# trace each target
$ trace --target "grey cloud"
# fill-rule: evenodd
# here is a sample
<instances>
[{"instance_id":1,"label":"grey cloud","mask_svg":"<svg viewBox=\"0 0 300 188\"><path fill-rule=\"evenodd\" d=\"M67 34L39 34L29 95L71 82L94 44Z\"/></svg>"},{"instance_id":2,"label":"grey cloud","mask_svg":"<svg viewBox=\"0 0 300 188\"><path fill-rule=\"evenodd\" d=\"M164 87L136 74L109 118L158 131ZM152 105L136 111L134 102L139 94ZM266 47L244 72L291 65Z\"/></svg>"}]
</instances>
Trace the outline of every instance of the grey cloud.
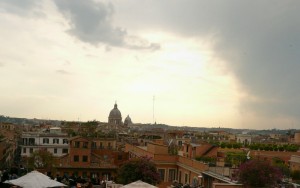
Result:
<instances>
[{"instance_id":1,"label":"grey cloud","mask_svg":"<svg viewBox=\"0 0 300 188\"><path fill-rule=\"evenodd\" d=\"M112 16L114 12L113 5L111 4L106 4L102 2L96 2L92 0L74 0L70 1L66 0L56 0L55 2L58 8L68 20L71 28L68 32L72 35L76 37L80 40L93 45L97 45L101 43L112 46L123 47L133 49L147 49L154 50L159 49L159 45L157 44L150 43L136 36L132 37L128 36L127 32L125 29L118 27L114 27L112 24ZM134 41L131 39L134 38Z\"/></svg>"},{"instance_id":2,"label":"grey cloud","mask_svg":"<svg viewBox=\"0 0 300 188\"><path fill-rule=\"evenodd\" d=\"M221 31L221 38L215 47L216 53L226 61L229 70L233 72L238 79L242 88L246 90L250 95L256 97L258 100L252 100L245 98L241 100L240 107L242 111L251 112L259 116L276 117L287 117L300 118L300 96L297 94L300 92L299 75L300 66L299 62L300 56L300 39L299 35L300 27L300 22L297 18L300 10L300 6L295 4L286 2L274 1L274 4L270 3L268 4L256 2L252 3L236 3L234 8L228 7L228 12L232 12L227 21L222 26Z\"/></svg>"},{"instance_id":3,"label":"grey cloud","mask_svg":"<svg viewBox=\"0 0 300 188\"><path fill-rule=\"evenodd\" d=\"M273 1L241 1L237 0L221 1L201 1L197 0L183 1L176 0L174 1L160 1L156 2L148 1L143 6L148 7L147 11L136 8L134 14L139 15L141 21L139 27L148 27L152 29L168 30L183 36L193 38L203 37L212 38L214 42L214 50L217 57L225 61L227 69L233 73L239 82L240 87L252 97L240 99L240 110L244 113L251 113L257 116L268 117L272 117L295 118L300 120L300 86L299 82L300 78L300 21L299 17L300 7L300 1L283 1L277 0Z\"/></svg>"},{"instance_id":4,"label":"grey cloud","mask_svg":"<svg viewBox=\"0 0 300 188\"><path fill-rule=\"evenodd\" d=\"M37 0L0 0L0 5L3 10L10 13L16 14L21 16L30 15L28 14L42 15L42 13L34 9L37 5L38 7L40 2Z\"/></svg>"}]
</instances>

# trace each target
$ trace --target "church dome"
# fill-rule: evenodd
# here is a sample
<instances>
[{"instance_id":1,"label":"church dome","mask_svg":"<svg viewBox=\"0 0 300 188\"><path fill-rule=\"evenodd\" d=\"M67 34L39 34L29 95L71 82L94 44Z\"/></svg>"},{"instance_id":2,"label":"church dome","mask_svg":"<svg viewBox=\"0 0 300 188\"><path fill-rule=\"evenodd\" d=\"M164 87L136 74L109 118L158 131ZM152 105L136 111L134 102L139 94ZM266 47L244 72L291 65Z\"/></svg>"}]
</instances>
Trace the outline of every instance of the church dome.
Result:
<instances>
[{"instance_id":1,"label":"church dome","mask_svg":"<svg viewBox=\"0 0 300 188\"><path fill-rule=\"evenodd\" d=\"M132 121L130 117L129 118L129 114L125 119L124 121L124 125L131 125L132 123Z\"/></svg>"},{"instance_id":2,"label":"church dome","mask_svg":"<svg viewBox=\"0 0 300 188\"><path fill-rule=\"evenodd\" d=\"M118 104L115 104L113 109L111 110L109 114L108 121L111 125L112 124L122 125L122 118L121 113L118 108L117 105Z\"/></svg>"},{"instance_id":3,"label":"church dome","mask_svg":"<svg viewBox=\"0 0 300 188\"><path fill-rule=\"evenodd\" d=\"M113 109L110 111L109 116L110 117L117 118L121 118L121 113L117 107L117 104L115 104Z\"/></svg>"}]
</instances>

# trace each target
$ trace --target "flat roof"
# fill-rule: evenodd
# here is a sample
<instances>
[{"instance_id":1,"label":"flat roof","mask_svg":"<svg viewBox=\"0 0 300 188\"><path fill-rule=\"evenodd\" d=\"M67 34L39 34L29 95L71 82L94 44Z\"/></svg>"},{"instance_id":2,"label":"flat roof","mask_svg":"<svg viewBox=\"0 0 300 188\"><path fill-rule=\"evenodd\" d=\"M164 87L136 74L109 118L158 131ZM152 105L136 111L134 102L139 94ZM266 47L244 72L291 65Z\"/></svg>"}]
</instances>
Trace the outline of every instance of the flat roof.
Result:
<instances>
[{"instance_id":1,"label":"flat roof","mask_svg":"<svg viewBox=\"0 0 300 188\"><path fill-rule=\"evenodd\" d=\"M209 175L207 176L213 177L224 182L231 184L238 184L237 182L233 181L229 178L213 172L211 171L203 171L202 174Z\"/></svg>"}]
</instances>

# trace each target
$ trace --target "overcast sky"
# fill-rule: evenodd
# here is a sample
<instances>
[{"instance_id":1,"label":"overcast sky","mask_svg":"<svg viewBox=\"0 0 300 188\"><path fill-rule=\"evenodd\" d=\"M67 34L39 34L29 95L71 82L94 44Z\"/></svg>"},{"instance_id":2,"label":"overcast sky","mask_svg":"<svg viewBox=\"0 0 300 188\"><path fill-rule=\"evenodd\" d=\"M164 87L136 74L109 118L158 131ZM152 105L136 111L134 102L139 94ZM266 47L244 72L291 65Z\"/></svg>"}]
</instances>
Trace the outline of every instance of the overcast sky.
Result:
<instances>
[{"instance_id":1,"label":"overcast sky","mask_svg":"<svg viewBox=\"0 0 300 188\"><path fill-rule=\"evenodd\" d=\"M0 114L15 117L40 118L76 121L98 120L106 123L110 111L116 101L124 119L129 114L134 123L162 123L179 126L220 127L263 129L278 128L300 128L300 1L262 0L243 1L237 0L218 1L186 0L113 0L109 1L79 0L0 0Z\"/></svg>"}]
</instances>

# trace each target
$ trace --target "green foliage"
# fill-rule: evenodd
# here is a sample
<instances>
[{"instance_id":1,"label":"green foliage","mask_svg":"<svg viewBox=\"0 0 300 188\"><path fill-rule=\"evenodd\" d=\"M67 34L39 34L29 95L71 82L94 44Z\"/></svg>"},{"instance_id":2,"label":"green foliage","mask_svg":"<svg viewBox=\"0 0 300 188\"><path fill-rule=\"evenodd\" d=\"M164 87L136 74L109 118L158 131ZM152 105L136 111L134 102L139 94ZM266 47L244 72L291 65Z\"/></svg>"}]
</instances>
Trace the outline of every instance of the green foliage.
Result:
<instances>
[{"instance_id":1,"label":"green foliage","mask_svg":"<svg viewBox=\"0 0 300 188\"><path fill-rule=\"evenodd\" d=\"M225 148L226 147L226 143L222 142L220 145L221 148Z\"/></svg>"},{"instance_id":2,"label":"green foliage","mask_svg":"<svg viewBox=\"0 0 300 188\"><path fill-rule=\"evenodd\" d=\"M91 121L89 121L85 123L81 124L85 126L90 126L97 127L99 123L95 120Z\"/></svg>"},{"instance_id":3,"label":"green foliage","mask_svg":"<svg viewBox=\"0 0 300 188\"><path fill-rule=\"evenodd\" d=\"M203 157L198 157L194 158L198 161L202 161L201 162L207 163L212 166L214 166L216 163L216 158L215 157L201 156Z\"/></svg>"},{"instance_id":4,"label":"green foliage","mask_svg":"<svg viewBox=\"0 0 300 188\"><path fill-rule=\"evenodd\" d=\"M227 148L232 149L230 148L238 149L242 147L243 146L242 143L227 143L223 142L218 145L222 148Z\"/></svg>"},{"instance_id":5,"label":"green foliage","mask_svg":"<svg viewBox=\"0 0 300 188\"><path fill-rule=\"evenodd\" d=\"M242 144L240 143L233 143L232 145L234 149L238 149L242 147Z\"/></svg>"},{"instance_id":6,"label":"green foliage","mask_svg":"<svg viewBox=\"0 0 300 188\"><path fill-rule=\"evenodd\" d=\"M239 166L240 164L245 162L247 158L246 153L242 152L227 152L226 155L225 162L230 166Z\"/></svg>"},{"instance_id":7,"label":"green foliage","mask_svg":"<svg viewBox=\"0 0 300 188\"><path fill-rule=\"evenodd\" d=\"M299 145L291 144L280 145L272 144L266 144L254 143L249 146L249 148L252 150L257 150L274 151L284 151L295 152L299 149Z\"/></svg>"},{"instance_id":8,"label":"green foliage","mask_svg":"<svg viewBox=\"0 0 300 188\"><path fill-rule=\"evenodd\" d=\"M168 153L171 155L177 155L178 153L178 146L174 145L170 145L168 148Z\"/></svg>"},{"instance_id":9,"label":"green foliage","mask_svg":"<svg viewBox=\"0 0 300 188\"><path fill-rule=\"evenodd\" d=\"M300 180L300 170L296 170L294 171L293 171L291 175L294 181L295 180Z\"/></svg>"},{"instance_id":10,"label":"green foliage","mask_svg":"<svg viewBox=\"0 0 300 188\"><path fill-rule=\"evenodd\" d=\"M145 138L152 139L161 139L161 136L157 135L150 135Z\"/></svg>"},{"instance_id":11,"label":"green foliage","mask_svg":"<svg viewBox=\"0 0 300 188\"><path fill-rule=\"evenodd\" d=\"M273 166L277 167L281 172L284 176L288 177L290 174L290 170L287 164L285 164L285 162L281 159L277 157L274 157L272 160Z\"/></svg>"},{"instance_id":12,"label":"green foliage","mask_svg":"<svg viewBox=\"0 0 300 188\"><path fill-rule=\"evenodd\" d=\"M139 158L130 160L123 164L118 171L117 182L122 184L126 184L139 180L141 180L150 184L155 185L159 183L160 181L160 176L154 163L152 162L148 159L144 157L143 158Z\"/></svg>"},{"instance_id":13,"label":"green foliage","mask_svg":"<svg viewBox=\"0 0 300 188\"><path fill-rule=\"evenodd\" d=\"M49 152L45 150L39 150L32 153L28 160L28 167L34 169L51 169L53 167L54 163L54 156Z\"/></svg>"}]
</instances>

